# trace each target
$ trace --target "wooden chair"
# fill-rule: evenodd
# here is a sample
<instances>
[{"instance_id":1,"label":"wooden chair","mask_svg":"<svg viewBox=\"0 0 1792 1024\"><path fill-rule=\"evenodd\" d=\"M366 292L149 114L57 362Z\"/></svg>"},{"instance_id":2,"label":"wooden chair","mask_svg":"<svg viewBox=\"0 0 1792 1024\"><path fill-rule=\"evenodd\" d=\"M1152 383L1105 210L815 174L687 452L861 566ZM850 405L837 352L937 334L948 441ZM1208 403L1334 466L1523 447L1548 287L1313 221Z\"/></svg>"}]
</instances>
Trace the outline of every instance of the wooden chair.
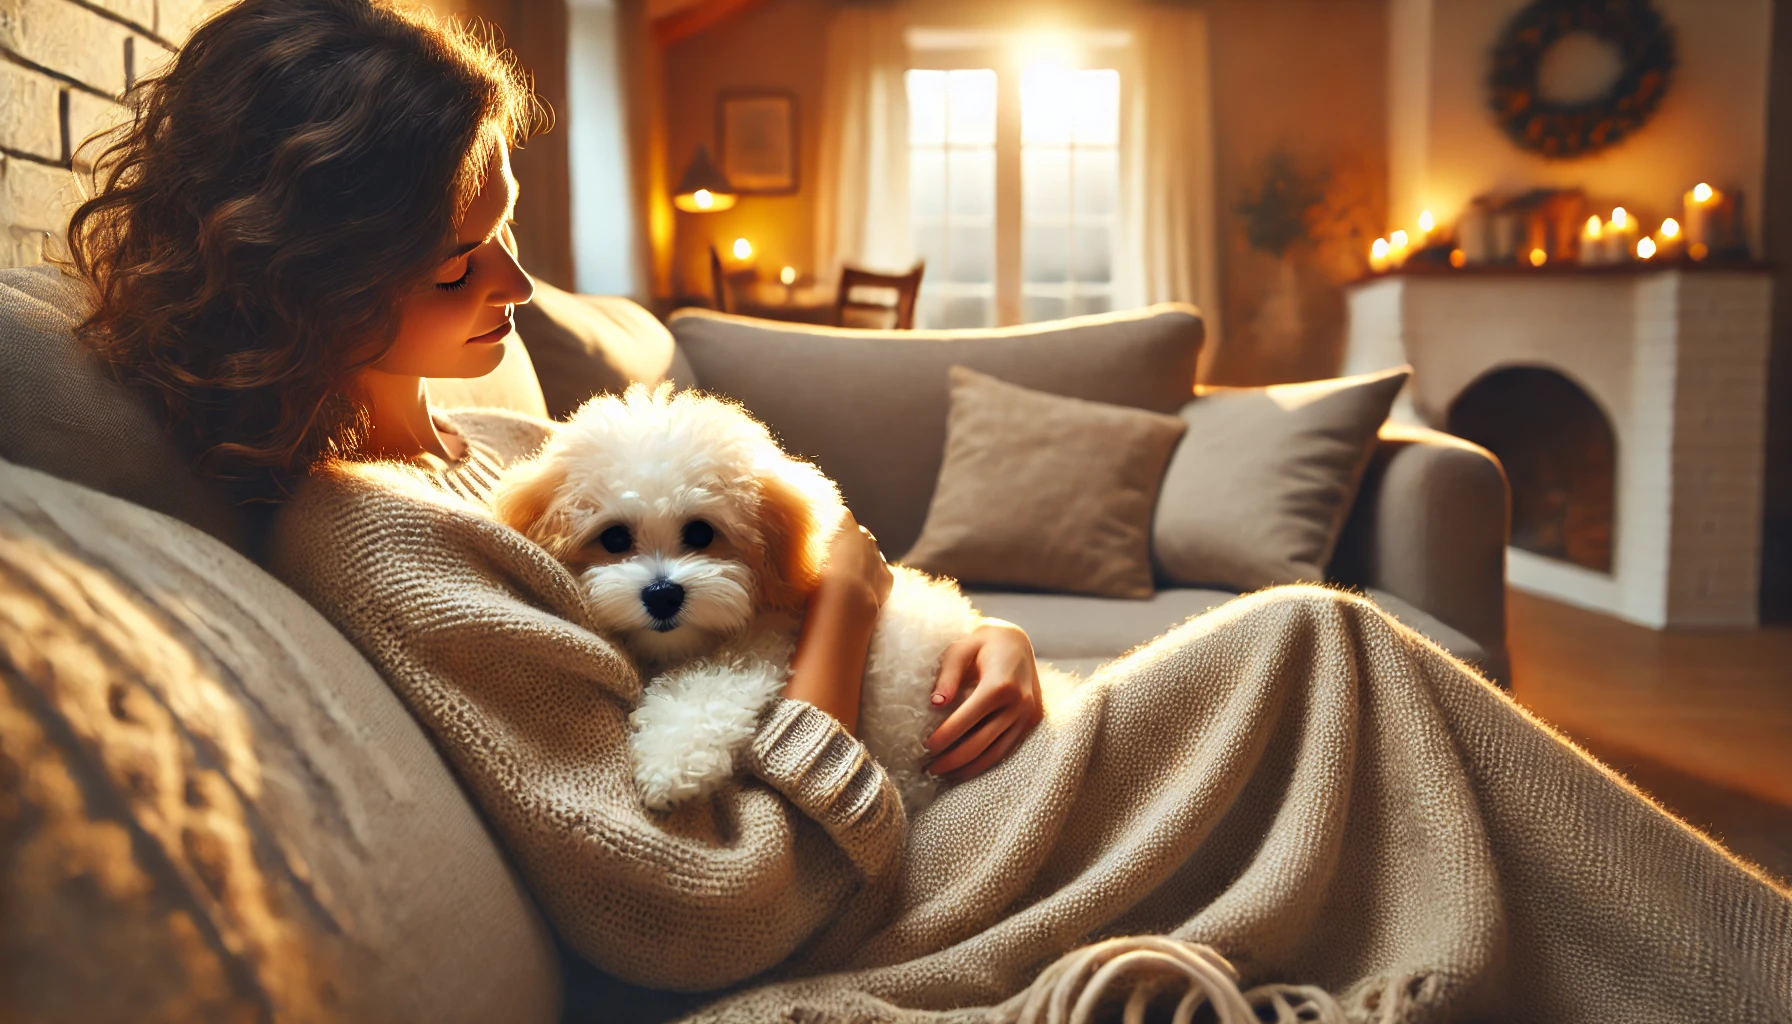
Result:
<instances>
[{"instance_id":1,"label":"wooden chair","mask_svg":"<svg viewBox=\"0 0 1792 1024\"><path fill-rule=\"evenodd\" d=\"M863 326L863 323L849 323L849 316L861 321L866 315L890 317L894 329L913 329L916 303L925 265L921 260L908 273L897 275L882 274L843 265L837 294L835 323L839 326ZM861 290L879 291L894 294L894 301L887 303L872 301L854 295Z\"/></svg>"},{"instance_id":2,"label":"wooden chair","mask_svg":"<svg viewBox=\"0 0 1792 1024\"><path fill-rule=\"evenodd\" d=\"M732 304L729 299L726 277L721 259L715 247L712 243L708 248L714 309L723 312L732 312Z\"/></svg>"}]
</instances>

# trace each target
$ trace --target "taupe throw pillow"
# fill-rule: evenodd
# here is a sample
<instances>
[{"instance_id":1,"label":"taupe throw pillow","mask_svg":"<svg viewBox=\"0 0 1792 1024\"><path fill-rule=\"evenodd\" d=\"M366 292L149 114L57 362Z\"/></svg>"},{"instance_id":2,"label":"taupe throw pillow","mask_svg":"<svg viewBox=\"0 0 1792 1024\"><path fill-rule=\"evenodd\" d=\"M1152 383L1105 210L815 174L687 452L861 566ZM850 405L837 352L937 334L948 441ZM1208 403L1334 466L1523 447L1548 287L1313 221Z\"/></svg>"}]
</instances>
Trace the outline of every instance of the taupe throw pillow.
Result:
<instances>
[{"instance_id":1,"label":"taupe throw pillow","mask_svg":"<svg viewBox=\"0 0 1792 1024\"><path fill-rule=\"evenodd\" d=\"M1032 391L956 365L950 369L950 407L943 464L920 538L903 559L910 566L975 584L1020 587L1146 599L1154 593L1149 551L1151 518L1165 466L1186 426L1175 416Z\"/></svg>"},{"instance_id":2,"label":"taupe throw pillow","mask_svg":"<svg viewBox=\"0 0 1792 1024\"><path fill-rule=\"evenodd\" d=\"M1181 409L1189 430L1168 465L1152 531L1154 561L1159 579L1181 585L1219 585L1242 591L1297 581L1320 581L1350 509L1381 424L1411 372L1407 367L1358 376L1270 387L1208 390Z\"/></svg>"}]
</instances>

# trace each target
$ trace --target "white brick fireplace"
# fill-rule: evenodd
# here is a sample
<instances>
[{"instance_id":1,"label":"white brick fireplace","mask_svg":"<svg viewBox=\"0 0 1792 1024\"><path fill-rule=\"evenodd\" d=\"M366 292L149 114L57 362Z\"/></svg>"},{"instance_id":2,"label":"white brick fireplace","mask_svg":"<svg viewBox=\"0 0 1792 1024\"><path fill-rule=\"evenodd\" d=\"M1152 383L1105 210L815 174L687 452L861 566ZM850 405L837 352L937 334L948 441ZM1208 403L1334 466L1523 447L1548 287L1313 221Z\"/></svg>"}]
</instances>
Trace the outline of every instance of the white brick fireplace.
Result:
<instances>
[{"instance_id":1,"label":"white brick fireplace","mask_svg":"<svg viewBox=\"0 0 1792 1024\"><path fill-rule=\"evenodd\" d=\"M1651 268L1548 272L1501 268L1463 271L1415 271L1368 279L1350 289L1346 373L1411 363L1416 373L1395 414L1443 429L1449 422L1452 404L1486 375L1506 367L1540 367L1555 371L1580 388L1604 416L1615 439L1609 573L1516 547L1508 551L1511 584L1655 627L1754 625L1757 621L1770 278L1759 270Z\"/></svg>"}]
</instances>

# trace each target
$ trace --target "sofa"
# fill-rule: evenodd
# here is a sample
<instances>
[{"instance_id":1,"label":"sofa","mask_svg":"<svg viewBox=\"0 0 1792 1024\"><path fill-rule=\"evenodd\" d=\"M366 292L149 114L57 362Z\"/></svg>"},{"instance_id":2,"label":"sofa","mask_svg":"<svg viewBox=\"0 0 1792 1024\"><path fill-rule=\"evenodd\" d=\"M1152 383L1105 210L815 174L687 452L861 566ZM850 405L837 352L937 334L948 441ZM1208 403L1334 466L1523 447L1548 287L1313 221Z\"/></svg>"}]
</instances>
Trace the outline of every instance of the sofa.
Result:
<instances>
[{"instance_id":1,"label":"sofa","mask_svg":"<svg viewBox=\"0 0 1792 1024\"><path fill-rule=\"evenodd\" d=\"M321 616L253 563L251 523L168 444L142 400L108 381L73 341L80 294L51 267L0 270L0 693L0 1018L26 1020L170 1019L553 1020L566 1008L566 978L578 977L574 1009L648 1020L675 1011L682 1001L629 989L567 959L470 803L420 729L358 651ZM544 290L542 308L527 313L498 370L482 380L432 382L437 403L562 414L597 379L603 387L668 380L736 397L839 481L856 514L895 556L920 533L945 426L945 366L959 362L1034 388L1171 413L1190 396L1201 319L1185 305L982 332L843 332L701 313L675 315L666 327L631 302ZM1384 426L1327 573L1495 679L1505 676L1503 585L1507 493L1500 466L1482 450L1436 433ZM1083 673L1234 595L1222 590L1171 587L1141 601L1027 592L975 592L977 607L1027 628L1041 658Z\"/></svg>"}]
</instances>

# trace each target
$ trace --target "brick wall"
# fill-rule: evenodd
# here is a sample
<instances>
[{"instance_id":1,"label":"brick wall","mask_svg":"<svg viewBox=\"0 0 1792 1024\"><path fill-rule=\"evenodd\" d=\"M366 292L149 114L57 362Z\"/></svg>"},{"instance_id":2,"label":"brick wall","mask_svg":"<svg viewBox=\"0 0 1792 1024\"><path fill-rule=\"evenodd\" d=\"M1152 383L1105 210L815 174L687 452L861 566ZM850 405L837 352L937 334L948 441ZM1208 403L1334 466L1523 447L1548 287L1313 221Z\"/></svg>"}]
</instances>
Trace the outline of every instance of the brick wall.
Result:
<instances>
[{"instance_id":1,"label":"brick wall","mask_svg":"<svg viewBox=\"0 0 1792 1024\"><path fill-rule=\"evenodd\" d=\"M75 152L88 135L116 123L123 111L117 100L132 82L164 63L190 31L220 0L0 0L0 107L0 226L0 267L42 262L46 243L59 248L69 212L80 197L73 172Z\"/></svg>"}]
</instances>

